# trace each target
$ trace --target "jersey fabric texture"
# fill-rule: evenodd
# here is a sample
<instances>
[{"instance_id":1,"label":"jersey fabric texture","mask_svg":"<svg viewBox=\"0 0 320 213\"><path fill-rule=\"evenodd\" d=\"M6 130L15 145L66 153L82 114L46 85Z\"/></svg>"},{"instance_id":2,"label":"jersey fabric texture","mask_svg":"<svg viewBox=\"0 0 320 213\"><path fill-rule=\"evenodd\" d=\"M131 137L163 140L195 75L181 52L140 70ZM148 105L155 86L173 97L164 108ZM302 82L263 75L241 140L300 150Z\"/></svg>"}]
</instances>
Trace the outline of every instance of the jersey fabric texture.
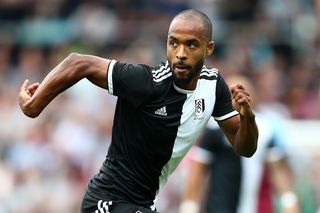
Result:
<instances>
[{"instance_id":1,"label":"jersey fabric texture","mask_svg":"<svg viewBox=\"0 0 320 213\"><path fill-rule=\"evenodd\" d=\"M210 117L213 116L215 120L221 121L238 114L232 107L230 90L217 69L210 69L203 67L195 90L185 90L178 87L173 83L171 70L168 62L164 63L155 68L140 64L127 64L112 60L109 65L107 80L109 93L118 97L116 108L112 133L112 139L107 156L99 172L89 183L87 192L103 200L110 200L124 202L129 202L148 207L152 205L160 187L165 183L168 177L174 170L201 133Z\"/></svg>"}]
</instances>

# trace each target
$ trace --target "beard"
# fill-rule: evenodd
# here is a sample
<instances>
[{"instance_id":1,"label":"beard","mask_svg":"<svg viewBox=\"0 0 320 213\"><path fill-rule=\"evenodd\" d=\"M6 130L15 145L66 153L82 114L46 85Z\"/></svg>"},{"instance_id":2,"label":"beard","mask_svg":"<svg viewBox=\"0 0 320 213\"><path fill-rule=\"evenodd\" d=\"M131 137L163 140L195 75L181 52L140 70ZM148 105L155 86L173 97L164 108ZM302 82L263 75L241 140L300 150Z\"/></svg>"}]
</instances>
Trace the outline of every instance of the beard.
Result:
<instances>
[{"instance_id":1,"label":"beard","mask_svg":"<svg viewBox=\"0 0 320 213\"><path fill-rule=\"evenodd\" d=\"M196 76L201 72L204 62L204 60L200 60L202 61L198 61L193 68L191 65L189 69L191 71L184 77L180 77L176 75L178 74L174 72L174 69L176 65L185 65L182 63L172 64L169 60L169 63L172 71L173 81L178 85L184 85L190 83L195 77Z\"/></svg>"}]
</instances>

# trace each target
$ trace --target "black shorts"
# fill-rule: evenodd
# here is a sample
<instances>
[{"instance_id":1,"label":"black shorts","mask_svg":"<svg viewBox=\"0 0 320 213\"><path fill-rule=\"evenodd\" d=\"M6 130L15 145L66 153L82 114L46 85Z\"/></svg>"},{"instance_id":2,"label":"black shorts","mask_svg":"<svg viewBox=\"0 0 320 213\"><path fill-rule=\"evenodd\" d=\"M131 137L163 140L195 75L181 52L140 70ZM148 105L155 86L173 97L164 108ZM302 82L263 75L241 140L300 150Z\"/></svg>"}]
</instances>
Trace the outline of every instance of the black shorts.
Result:
<instances>
[{"instance_id":1,"label":"black shorts","mask_svg":"<svg viewBox=\"0 0 320 213\"><path fill-rule=\"evenodd\" d=\"M110 200L103 200L95 198L92 196L87 192L86 192L82 201L81 209L81 213L155 213L157 212L150 209L132 203L122 202L117 202Z\"/></svg>"}]
</instances>

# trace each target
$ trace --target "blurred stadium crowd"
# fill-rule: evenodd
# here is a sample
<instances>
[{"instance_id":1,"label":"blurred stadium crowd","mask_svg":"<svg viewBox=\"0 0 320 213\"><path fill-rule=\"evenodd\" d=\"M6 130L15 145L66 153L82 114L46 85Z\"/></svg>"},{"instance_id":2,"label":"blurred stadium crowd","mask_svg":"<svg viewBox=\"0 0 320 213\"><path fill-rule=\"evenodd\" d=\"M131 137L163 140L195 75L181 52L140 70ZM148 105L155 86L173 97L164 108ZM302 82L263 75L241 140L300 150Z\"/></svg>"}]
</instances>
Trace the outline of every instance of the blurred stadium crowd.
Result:
<instances>
[{"instance_id":1,"label":"blurred stadium crowd","mask_svg":"<svg viewBox=\"0 0 320 213\"><path fill-rule=\"evenodd\" d=\"M114 108L116 99L100 88L96 88L84 80L55 99L37 119L29 119L22 114L18 105L18 93L23 80L27 78L32 82L40 81L57 64L71 52L94 54L104 57L135 63L144 63L155 65L166 59L165 51L167 28L171 19L176 12L188 8L194 8L202 10L212 18L214 27L213 38L216 44L215 54L207 60L207 65L219 68L224 76L234 73L238 73L251 77L256 84L259 106L266 111L286 119L320 119L320 0L236 0L231 2L220 0L137 0L133 1L125 0L0 0L0 7L0 213L44 213L69 213L78 212L81 199L88 180L99 168L106 154L110 138ZM179 200L174 192L168 192L165 198L161 199L163 212L169 212L170 205L178 205ZM312 206L320 206L320 196L308 194ZM320 195L320 185L318 180L318 185L309 186ZM314 167L320 167L318 162Z\"/></svg>"}]
</instances>

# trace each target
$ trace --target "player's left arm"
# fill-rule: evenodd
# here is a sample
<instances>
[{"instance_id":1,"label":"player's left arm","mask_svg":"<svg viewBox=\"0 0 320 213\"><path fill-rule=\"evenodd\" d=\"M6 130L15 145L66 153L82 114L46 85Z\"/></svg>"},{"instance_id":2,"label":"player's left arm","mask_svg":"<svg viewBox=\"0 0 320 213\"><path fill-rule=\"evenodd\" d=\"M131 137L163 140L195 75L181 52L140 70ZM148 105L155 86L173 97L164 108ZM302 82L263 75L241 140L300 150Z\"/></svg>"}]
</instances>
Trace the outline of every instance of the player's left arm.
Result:
<instances>
[{"instance_id":1,"label":"player's left arm","mask_svg":"<svg viewBox=\"0 0 320 213\"><path fill-rule=\"evenodd\" d=\"M241 84L235 84L230 86L230 90L232 95L232 104L235 109L239 112L239 115L230 118L219 122L219 125L224 132L229 141L232 145L236 153L242 156L247 157L251 157L255 152L257 147L258 133L258 128L255 119L255 115L251 106L249 93L245 89Z\"/></svg>"}]
</instances>

